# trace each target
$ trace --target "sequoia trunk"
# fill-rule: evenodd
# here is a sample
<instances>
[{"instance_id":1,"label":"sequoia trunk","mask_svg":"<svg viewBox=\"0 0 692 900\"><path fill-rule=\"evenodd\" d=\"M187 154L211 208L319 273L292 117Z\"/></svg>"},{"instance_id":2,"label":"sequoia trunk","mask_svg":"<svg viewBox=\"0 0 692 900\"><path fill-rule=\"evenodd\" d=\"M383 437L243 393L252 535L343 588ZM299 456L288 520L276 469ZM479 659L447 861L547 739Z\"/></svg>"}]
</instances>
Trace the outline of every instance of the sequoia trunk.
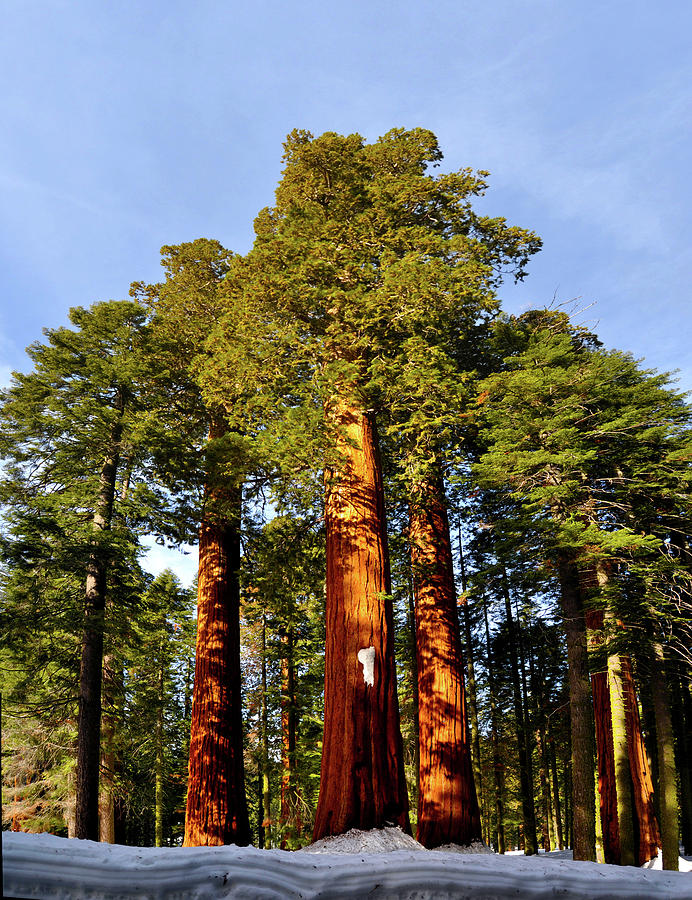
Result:
<instances>
[{"instance_id":1,"label":"sequoia trunk","mask_svg":"<svg viewBox=\"0 0 692 900\"><path fill-rule=\"evenodd\" d=\"M449 842L466 846L482 838L479 810L473 774L465 698L463 670L464 665L457 614L448 519L441 476L434 476L414 490L410 499L410 540L416 601L417 659L419 694L419 731L420 767L417 840L429 849Z\"/></svg>"},{"instance_id":2,"label":"sequoia trunk","mask_svg":"<svg viewBox=\"0 0 692 900\"><path fill-rule=\"evenodd\" d=\"M191 722L189 770L184 846L234 844L245 845L251 840L244 785L240 663L239 587L241 490L223 485L219 479L213 479L207 488L205 514L200 527L198 582L198 610L196 656ZM210 431L210 437L219 437L222 431L218 426Z\"/></svg>"},{"instance_id":3,"label":"sequoia trunk","mask_svg":"<svg viewBox=\"0 0 692 900\"><path fill-rule=\"evenodd\" d=\"M392 823L410 831L396 684L393 621L382 475L374 417L355 404L338 399L330 410L339 462L327 475L325 508L327 565L326 582L325 719L319 798L314 829L314 839L343 833L352 828L368 829Z\"/></svg>"}]
</instances>

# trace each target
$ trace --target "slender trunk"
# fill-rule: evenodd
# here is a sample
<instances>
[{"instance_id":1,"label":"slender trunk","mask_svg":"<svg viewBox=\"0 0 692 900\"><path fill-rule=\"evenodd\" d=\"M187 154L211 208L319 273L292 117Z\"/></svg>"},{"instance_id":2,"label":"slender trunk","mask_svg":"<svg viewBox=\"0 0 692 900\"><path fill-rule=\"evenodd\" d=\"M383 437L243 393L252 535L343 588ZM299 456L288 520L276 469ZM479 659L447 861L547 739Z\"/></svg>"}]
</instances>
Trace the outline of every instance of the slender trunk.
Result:
<instances>
[{"instance_id":1,"label":"slender trunk","mask_svg":"<svg viewBox=\"0 0 692 900\"><path fill-rule=\"evenodd\" d=\"M487 665L491 722L491 738L493 753L493 767L495 786L495 799L497 846L498 853L505 854L504 805L504 767L500 752L499 720L497 710L496 693L487 608L484 598L483 604L487 653Z\"/></svg>"},{"instance_id":2,"label":"slender trunk","mask_svg":"<svg viewBox=\"0 0 692 900\"><path fill-rule=\"evenodd\" d=\"M544 725L541 721L536 730L536 737L539 766L539 781L542 801L541 808L541 820L543 849L548 853L551 849L551 838L552 836L552 844L556 844L554 832L551 837L551 830L553 820L552 813L552 802L550 792L550 785L548 776L547 753Z\"/></svg>"},{"instance_id":3,"label":"slender trunk","mask_svg":"<svg viewBox=\"0 0 692 900\"><path fill-rule=\"evenodd\" d=\"M120 769L120 761L115 753L117 727L122 718L123 676L122 666L112 652L105 651L103 662L103 700L101 738L101 756L99 802L99 838L101 842L116 843L116 796L115 785L116 771ZM124 503L128 496L133 466L133 456L130 451L125 457L121 468L123 472L119 496L119 502ZM111 616L112 596L106 603L106 617ZM122 516L114 517L114 525L119 518L122 522Z\"/></svg>"},{"instance_id":4,"label":"slender trunk","mask_svg":"<svg viewBox=\"0 0 692 900\"><path fill-rule=\"evenodd\" d=\"M266 619L266 612L263 610L262 627L262 702L261 707L262 713L262 746L261 750L262 764L262 823L265 849L271 847L271 800L269 766L268 703L267 664Z\"/></svg>"},{"instance_id":5,"label":"slender trunk","mask_svg":"<svg viewBox=\"0 0 692 900\"><path fill-rule=\"evenodd\" d=\"M515 715L517 740L519 755L520 790L525 848L525 855L535 855L538 850L536 832L535 811L533 799L533 779L532 764L528 740L526 717L522 701L518 656L518 645L515 624L513 617L506 572L503 568L502 577L502 589L505 603L509 640L509 650L512 680L513 699Z\"/></svg>"},{"instance_id":6,"label":"slender trunk","mask_svg":"<svg viewBox=\"0 0 692 900\"><path fill-rule=\"evenodd\" d=\"M281 638L283 649L281 675L282 682L281 701L282 745L282 769L280 805L281 849L287 849L289 837L297 837L296 808L295 761L297 720L297 701L295 688L294 639L294 626L289 625Z\"/></svg>"},{"instance_id":7,"label":"slender trunk","mask_svg":"<svg viewBox=\"0 0 692 900\"><path fill-rule=\"evenodd\" d=\"M164 719L164 647L160 646L160 662L158 682L157 699L156 746L155 777L155 847L163 847L163 815L164 793L164 735L163 731Z\"/></svg>"},{"instance_id":8,"label":"slender trunk","mask_svg":"<svg viewBox=\"0 0 692 900\"><path fill-rule=\"evenodd\" d=\"M679 843L678 808L670 697L666 677L664 653L662 645L657 640L653 646L653 660L652 687L655 716L658 754L658 782L660 797L660 816L663 863L664 870L679 871Z\"/></svg>"},{"instance_id":9,"label":"slender trunk","mask_svg":"<svg viewBox=\"0 0 692 900\"><path fill-rule=\"evenodd\" d=\"M466 592L467 584L464 554L460 527L458 536L459 546L459 556L462 584L462 589L464 596L462 603L464 625L465 651L467 674L467 703L471 736L471 747L474 781L477 797L481 808L483 808L483 790L481 764L480 735L478 720L478 714L471 620Z\"/></svg>"},{"instance_id":10,"label":"slender trunk","mask_svg":"<svg viewBox=\"0 0 692 900\"><path fill-rule=\"evenodd\" d=\"M465 846L482 839L479 810L474 782L465 701L462 650L458 624L449 528L442 478L436 475L412 490L410 500L410 541L416 600L417 652L420 728L420 769L417 840L429 849L449 842Z\"/></svg>"},{"instance_id":11,"label":"slender trunk","mask_svg":"<svg viewBox=\"0 0 692 900\"><path fill-rule=\"evenodd\" d=\"M210 478L207 488L205 513L200 526L199 551L197 645L191 721L189 772L184 845L189 846L250 843L250 831L244 787L240 659L239 588L241 488L224 485L220 477ZM212 426L210 439L224 433L220 426Z\"/></svg>"},{"instance_id":12,"label":"slender trunk","mask_svg":"<svg viewBox=\"0 0 692 900\"><path fill-rule=\"evenodd\" d=\"M564 846L562 819L562 813L560 797L560 790L557 765L557 755L554 738L551 731L550 718L548 718L548 746L552 784L553 807L554 819L554 831L556 838L558 849L563 850Z\"/></svg>"},{"instance_id":13,"label":"slender trunk","mask_svg":"<svg viewBox=\"0 0 692 900\"><path fill-rule=\"evenodd\" d=\"M562 611L567 643L572 755L571 753L573 853L575 860L595 860L595 804L593 780L594 766L594 724L587 654L586 628L577 571L574 561L563 551L558 556L558 568L561 590Z\"/></svg>"},{"instance_id":14,"label":"slender trunk","mask_svg":"<svg viewBox=\"0 0 692 900\"><path fill-rule=\"evenodd\" d=\"M115 742L116 724L114 710L113 683L115 679L115 674L113 670L114 659L108 654L103 661L103 693L104 707L102 711L100 775L99 792L99 842L115 843L115 810L114 781L116 762L114 747Z\"/></svg>"},{"instance_id":15,"label":"slender trunk","mask_svg":"<svg viewBox=\"0 0 692 900\"><path fill-rule=\"evenodd\" d=\"M75 837L97 841L99 837L99 785L101 718L101 699L105 609L108 551L104 541L105 532L110 530L123 424L124 399L122 392L118 391L115 404L117 417L111 429L110 445L100 473L99 495L92 522L93 540L86 573L84 626L82 638L82 650L80 670L75 822Z\"/></svg>"},{"instance_id":16,"label":"slender trunk","mask_svg":"<svg viewBox=\"0 0 692 900\"><path fill-rule=\"evenodd\" d=\"M393 823L410 830L396 683L393 622L382 474L374 417L353 403L338 399L330 412L337 431L336 448L342 458L337 470L327 474L325 507L327 556L325 679L325 717L320 790L314 829L314 840L356 828L367 829Z\"/></svg>"}]
</instances>

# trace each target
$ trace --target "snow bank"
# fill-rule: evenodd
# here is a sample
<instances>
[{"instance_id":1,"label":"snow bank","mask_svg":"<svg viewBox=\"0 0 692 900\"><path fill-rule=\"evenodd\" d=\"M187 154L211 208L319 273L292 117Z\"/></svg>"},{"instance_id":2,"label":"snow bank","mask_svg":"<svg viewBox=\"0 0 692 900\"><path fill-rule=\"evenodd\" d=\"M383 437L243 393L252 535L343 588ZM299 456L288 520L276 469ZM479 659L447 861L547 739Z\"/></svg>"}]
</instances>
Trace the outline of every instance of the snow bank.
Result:
<instances>
[{"instance_id":1,"label":"snow bank","mask_svg":"<svg viewBox=\"0 0 692 900\"><path fill-rule=\"evenodd\" d=\"M430 852L417 848L376 853L260 851L254 848L133 848L40 835L3 833L4 896L48 900L55 898L89 898L93 900L130 900L134 898L177 900L203 898L236 898L244 900L364 898L408 900L441 900L445 898L492 900L521 897L527 900L546 900L558 896L564 900L657 900L690 900L692 896L692 875L551 859L546 855L531 857L470 853ZM390 839L374 832L376 839Z\"/></svg>"}]
</instances>

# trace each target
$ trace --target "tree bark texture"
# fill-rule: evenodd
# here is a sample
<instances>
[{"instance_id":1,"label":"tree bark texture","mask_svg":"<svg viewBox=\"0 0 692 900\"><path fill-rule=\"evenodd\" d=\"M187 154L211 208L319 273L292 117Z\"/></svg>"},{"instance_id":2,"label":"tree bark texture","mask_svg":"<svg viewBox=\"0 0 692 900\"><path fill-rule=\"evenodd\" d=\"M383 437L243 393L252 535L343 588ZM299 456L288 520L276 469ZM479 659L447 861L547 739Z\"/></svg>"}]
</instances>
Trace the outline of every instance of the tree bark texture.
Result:
<instances>
[{"instance_id":1,"label":"tree bark texture","mask_svg":"<svg viewBox=\"0 0 692 900\"><path fill-rule=\"evenodd\" d=\"M241 692L239 607L240 517L241 491L215 481L208 486L205 514L200 527L198 583L198 613L195 669L191 721L189 769L184 846L236 844L245 846L251 839L244 785ZM213 427L210 438L222 433Z\"/></svg>"},{"instance_id":2,"label":"tree bark texture","mask_svg":"<svg viewBox=\"0 0 692 900\"><path fill-rule=\"evenodd\" d=\"M573 560L563 551L558 556L558 571L561 589L561 604L567 644L572 758L571 774L572 786L572 823L574 860L595 860L595 795L593 778L594 768L594 723L591 688L588 665L586 629L577 568Z\"/></svg>"},{"instance_id":3,"label":"tree bark texture","mask_svg":"<svg viewBox=\"0 0 692 900\"><path fill-rule=\"evenodd\" d=\"M410 497L410 541L416 602L420 769L417 838L428 849L448 843L467 845L482 838L480 815L473 774L463 675L464 663L458 622L448 519L442 479L437 475L419 486Z\"/></svg>"},{"instance_id":4,"label":"tree bark texture","mask_svg":"<svg viewBox=\"0 0 692 900\"><path fill-rule=\"evenodd\" d=\"M394 634L382 475L374 417L355 403L337 399L330 410L340 462L326 475L326 599L325 716L320 789L313 839L344 833L352 828L369 829L391 823L410 831L394 661Z\"/></svg>"},{"instance_id":5,"label":"tree bark texture","mask_svg":"<svg viewBox=\"0 0 692 900\"><path fill-rule=\"evenodd\" d=\"M661 843L659 825L655 810L653 780L642 732L631 662L629 656L620 657L627 721L628 748L634 800L636 865L640 866L656 857Z\"/></svg>"},{"instance_id":6,"label":"tree bark texture","mask_svg":"<svg viewBox=\"0 0 692 900\"><path fill-rule=\"evenodd\" d=\"M680 838L678 818L679 814L677 792L670 696L666 678L664 651L660 642L654 642L653 649L652 693L656 724L656 731L658 754L658 781L660 797L660 807L663 869L674 871L679 870L679 842Z\"/></svg>"},{"instance_id":7,"label":"tree bark texture","mask_svg":"<svg viewBox=\"0 0 692 900\"><path fill-rule=\"evenodd\" d=\"M598 768L598 782L605 862L615 864L643 864L656 856L660 842L660 834L654 806L653 782L643 738L631 664L629 656L617 656L625 722L620 724L620 730L626 732L622 735L620 754L626 765L626 779L621 772L622 787L618 788L615 764L616 759L613 732L612 696L609 671L593 672L592 677ZM632 835L634 850L632 858L623 857L621 849L622 828L620 824L621 814L618 807L618 794L627 790L633 800L632 817ZM592 644L597 641L604 622L603 610L592 610L587 613L587 626L593 634Z\"/></svg>"},{"instance_id":8,"label":"tree bark texture","mask_svg":"<svg viewBox=\"0 0 692 900\"><path fill-rule=\"evenodd\" d=\"M85 607L80 670L76 782L75 837L99 841L99 789L102 673L104 638L104 621L108 559L108 550L103 539L111 524L118 466L124 404L123 392L118 392L115 403L117 417L111 429L109 450L102 465L97 503L92 522L93 542L87 565L85 589Z\"/></svg>"}]
</instances>

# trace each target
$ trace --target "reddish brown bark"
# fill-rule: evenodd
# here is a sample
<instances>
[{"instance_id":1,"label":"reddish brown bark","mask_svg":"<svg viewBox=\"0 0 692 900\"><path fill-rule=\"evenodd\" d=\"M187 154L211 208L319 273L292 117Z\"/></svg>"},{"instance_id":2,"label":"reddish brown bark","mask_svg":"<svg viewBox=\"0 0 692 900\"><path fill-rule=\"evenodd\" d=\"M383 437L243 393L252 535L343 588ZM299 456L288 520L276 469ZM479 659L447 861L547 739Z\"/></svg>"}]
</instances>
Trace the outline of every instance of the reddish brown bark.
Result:
<instances>
[{"instance_id":1,"label":"reddish brown bark","mask_svg":"<svg viewBox=\"0 0 692 900\"><path fill-rule=\"evenodd\" d=\"M638 836L637 854L639 867L655 857L661 844L661 838L653 800L654 795L653 782L643 738L630 658L621 656L621 670L625 695L629 759L634 793L635 815L635 825Z\"/></svg>"},{"instance_id":2,"label":"reddish brown bark","mask_svg":"<svg viewBox=\"0 0 692 900\"><path fill-rule=\"evenodd\" d=\"M482 839L480 815L474 782L465 698L463 668L464 662L458 625L448 520L442 482L435 476L415 491L410 502L410 541L416 601L417 659L419 698L419 731L420 765L417 840L430 849L448 843L464 845Z\"/></svg>"},{"instance_id":3,"label":"reddish brown bark","mask_svg":"<svg viewBox=\"0 0 692 900\"><path fill-rule=\"evenodd\" d=\"M628 750L634 800L634 819L637 860L639 866L655 857L660 843L660 835L653 802L653 783L643 739L636 695L629 657L623 656L620 660L625 699ZM605 863L620 864L620 849L611 711L607 671L592 673L592 685L597 749L598 781ZM603 611L592 610L587 613L587 627L596 634L603 628Z\"/></svg>"},{"instance_id":4,"label":"reddish brown bark","mask_svg":"<svg viewBox=\"0 0 692 900\"><path fill-rule=\"evenodd\" d=\"M597 778L604 856L605 863L620 864L620 844L619 839L613 739L610 700L607 669L591 673L597 758ZM599 635L603 628L604 616L603 611L590 609L586 613L586 624L589 631L590 649L593 653L602 639ZM596 585L595 570L580 572L580 583L584 592L593 589Z\"/></svg>"},{"instance_id":5,"label":"reddish brown bark","mask_svg":"<svg viewBox=\"0 0 692 900\"><path fill-rule=\"evenodd\" d=\"M396 684L393 622L382 477L375 424L372 416L356 406L339 400L331 410L340 460L336 470L327 474L325 507L327 564L326 587L325 719L320 790L313 839L343 833L352 828L368 829L394 823L410 831Z\"/></svg>"},{"instance_id":6,"label":"reddish brown bark","mask_svg":"<svg viewBox=\"0 0 692 900\"><path fill-rule=\"evenodd\" d=\"M238 568L240 561L240 489L214 487L208 489L205 516L200 527L198 583L198 612L196 658L191 721L190 755L184 846L249 844L250 832L244 787L241 694ZM219 432L212 430L210 437L218 436Z\"/></svg>"}]
</instances>

